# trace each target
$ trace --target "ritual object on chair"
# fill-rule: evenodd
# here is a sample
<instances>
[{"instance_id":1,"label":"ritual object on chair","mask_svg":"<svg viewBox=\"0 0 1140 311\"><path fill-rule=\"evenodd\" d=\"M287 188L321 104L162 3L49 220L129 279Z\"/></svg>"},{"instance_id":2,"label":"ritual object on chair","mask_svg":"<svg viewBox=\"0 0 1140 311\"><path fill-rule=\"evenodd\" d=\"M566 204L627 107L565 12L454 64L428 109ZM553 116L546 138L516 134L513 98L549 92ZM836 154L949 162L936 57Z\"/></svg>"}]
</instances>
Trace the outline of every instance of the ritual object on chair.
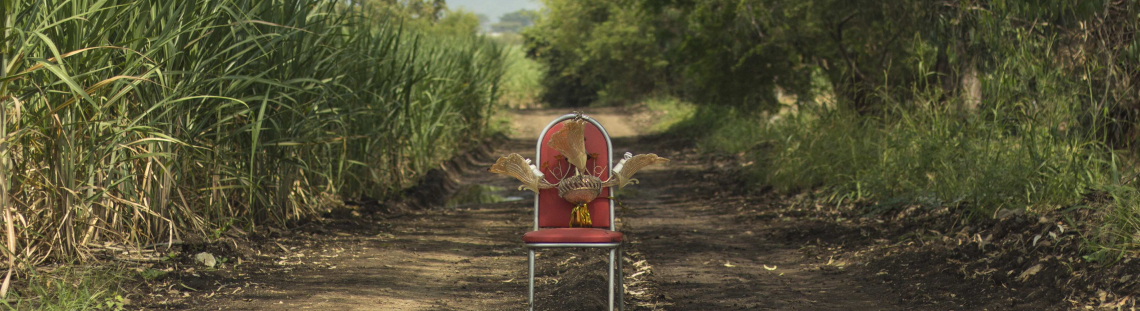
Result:
<instances>
[{"instance_id":1,"label":"ritual object on chair","mask_svg":"<svg viewBox=\"0 0 1140 311\"><path fill-rule=\"evenodd\" d=\"M631 177L638 171L646 166L668 162L668 159L659 157L655 154L643 154L635 156L627 152L619 163L613 167L612 173L604 182L600 178L608 167L587 167L587 160L595 156L586 152L584 130L585 121L580 113L577 117L565 121L565 125L551 136L547 145L560 153L560 159L565 159L571 167L563 168L557 164L544 163L537 165L515 153L499 158L488 171L513 177L523 183L518 189L527 189L537 193L542 189L557 188L559 197L575 205L571 213L570 227L592 227L592 222L587 205L601 194L603 188L616 186L620 189L631 183L637 184L638 180ZM551 173L558 182L552 183L548 182L544 170Z\"/></svg>"}]
</instances>

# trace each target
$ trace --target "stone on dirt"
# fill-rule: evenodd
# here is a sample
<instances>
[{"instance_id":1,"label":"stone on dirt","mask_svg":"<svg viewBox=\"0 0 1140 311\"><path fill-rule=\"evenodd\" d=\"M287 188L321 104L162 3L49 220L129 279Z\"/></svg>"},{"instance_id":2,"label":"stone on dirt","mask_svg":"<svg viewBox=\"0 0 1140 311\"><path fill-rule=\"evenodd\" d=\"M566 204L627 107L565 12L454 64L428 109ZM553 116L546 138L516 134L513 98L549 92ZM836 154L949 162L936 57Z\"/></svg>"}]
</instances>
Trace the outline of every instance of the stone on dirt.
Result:
<instances>
[{"instance_id":1,"label":"stone on dirt","mask_svg":"<svg viewBox=\"0 0 1140 311\"><path fill-rule=\"evenodd\" d=\"M216 267L216 260L212 254L206 252L202 252L195 255L194 258L195 262L202 264L207 267L212 268Z\"/></svg>"}]
</instances>

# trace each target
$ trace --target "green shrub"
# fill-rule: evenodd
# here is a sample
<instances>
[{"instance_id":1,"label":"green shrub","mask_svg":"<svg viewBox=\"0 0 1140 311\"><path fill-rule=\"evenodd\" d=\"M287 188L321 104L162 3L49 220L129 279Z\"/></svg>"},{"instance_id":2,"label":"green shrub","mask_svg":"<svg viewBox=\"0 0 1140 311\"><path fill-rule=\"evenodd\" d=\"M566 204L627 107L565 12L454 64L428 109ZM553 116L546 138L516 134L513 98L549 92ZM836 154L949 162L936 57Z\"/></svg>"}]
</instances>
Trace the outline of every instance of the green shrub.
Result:
<instances>
[{"instance_id":1,"label":"green shrub","mask_svg":"<svg viewBox=\"0 0 1140 311\"><path fill-rule=\"evenodd\" d=\"M540 83L543 71L542 65L531 59L525 58L525 52L522 46L518 45L514 45L507 48L507 54L506 59L508 68L503 77L503 103L506 107L517 108L533 107L539 104L542 88Z\"/></svg>"}]
</instances>

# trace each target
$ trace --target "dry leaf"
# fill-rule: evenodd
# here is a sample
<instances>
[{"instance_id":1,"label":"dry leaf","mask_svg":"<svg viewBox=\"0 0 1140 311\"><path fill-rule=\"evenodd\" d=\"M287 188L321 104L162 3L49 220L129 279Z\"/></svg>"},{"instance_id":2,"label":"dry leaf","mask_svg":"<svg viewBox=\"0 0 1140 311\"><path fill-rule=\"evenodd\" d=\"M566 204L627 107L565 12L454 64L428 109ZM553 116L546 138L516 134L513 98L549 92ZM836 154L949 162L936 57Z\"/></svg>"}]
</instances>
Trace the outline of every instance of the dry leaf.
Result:
<instances>
[{"instance_id":1,"label":"dry leaf","mask_svg":"<svg viewBox=\"0 0 1140 311\"><path fill-rule=\"evenodd\" d=\"M777 266L773 266L769 267L768 265L763 265L764 269L769 270L767 271L772 271L777 269Z\"/></svg>"},{"instance_id":2,"label":"dry leaf","mask_svg":"<svg viewBox=\"0 0 1140 311\"><path fill-rule=\"evenodd\" d=\"M1029 268L1018 276L1017 279L1019 282L1023 282L1027 280L1028 278L1037 273L1042 269L1042 265L1040 263Z\"/></svg>"}]
</instances>

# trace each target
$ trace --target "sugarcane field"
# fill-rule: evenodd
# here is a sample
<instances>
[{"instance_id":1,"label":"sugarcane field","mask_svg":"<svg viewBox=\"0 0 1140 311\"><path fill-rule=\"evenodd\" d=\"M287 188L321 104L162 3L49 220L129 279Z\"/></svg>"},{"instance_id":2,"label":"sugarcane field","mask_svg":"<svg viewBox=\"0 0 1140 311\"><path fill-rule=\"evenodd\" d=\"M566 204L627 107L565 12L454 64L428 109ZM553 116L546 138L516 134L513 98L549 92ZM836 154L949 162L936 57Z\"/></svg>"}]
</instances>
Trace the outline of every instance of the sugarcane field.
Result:
<instances>
[{"instance_id":1,"label":"sugarcane field","mask_svg":"<svg viewBox=\"0 0 1140 311\"><path fill-rule=\"evenodd\" d=\"M1116 0L1037 1L973 0L848 1L818 0L0 0L0 310L635 310L1136 310L1140 290L1140 2Z\"/></svg>"}]
</instances>

